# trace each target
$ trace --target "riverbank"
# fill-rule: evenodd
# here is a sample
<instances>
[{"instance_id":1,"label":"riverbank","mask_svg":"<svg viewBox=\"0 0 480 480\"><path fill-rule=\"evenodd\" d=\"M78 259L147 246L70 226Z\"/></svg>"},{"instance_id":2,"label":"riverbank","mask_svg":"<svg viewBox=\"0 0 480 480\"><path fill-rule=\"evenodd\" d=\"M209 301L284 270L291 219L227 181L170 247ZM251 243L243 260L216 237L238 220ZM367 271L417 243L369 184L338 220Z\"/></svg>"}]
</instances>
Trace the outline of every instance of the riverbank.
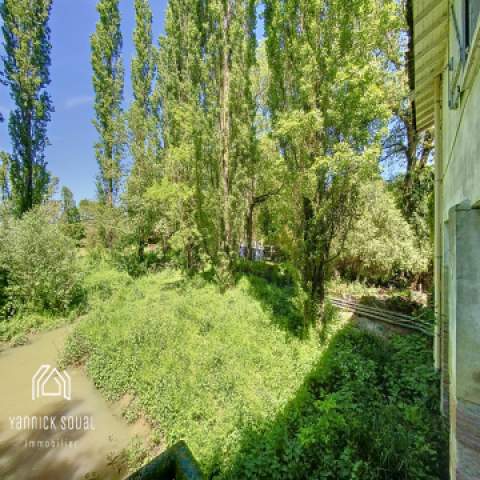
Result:
<instances>
[{"instance_id":1,"label":"riverbank","mask_svg":"<svg viewBox=\"0 0 480 480\"><path fill-rule=\"evenodd\" d=\"M55 478L84 479L87 474L89 479L116 480L123 478L128 461L125 451L136 437L144 439L149 436L149 428L143 423L129 424L121 417L121 406L107 403L81 368L67 368L67 373L71 380L71 399L57 396L41 396L32 400L32 378L42 365L56 367L66 339L71 331L72 325L36 335L27 345L4 349L0 354L0 367L2 386L0 401L0 476L3 480L51 480ZM56 393L56 383L44 386L46 394Z\"/></svg>"}]
</instances>

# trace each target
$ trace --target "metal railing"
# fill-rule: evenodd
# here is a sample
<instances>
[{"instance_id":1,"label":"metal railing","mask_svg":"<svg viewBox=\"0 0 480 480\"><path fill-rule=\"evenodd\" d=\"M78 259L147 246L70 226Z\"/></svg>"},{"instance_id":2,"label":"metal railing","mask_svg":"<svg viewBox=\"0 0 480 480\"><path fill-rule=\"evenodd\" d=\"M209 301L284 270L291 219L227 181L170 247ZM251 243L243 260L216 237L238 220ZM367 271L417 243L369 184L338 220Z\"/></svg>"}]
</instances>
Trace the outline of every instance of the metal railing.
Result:
<instances>
[{"instance_id":1,"label":"metal railing","mask_svg":"<svg viewBox=\"0 0 480 480\"><path fill-rule=\"evenodd\" d=\"M359 316L372 320L390 324L407 329L422 333L428 336L434 337L433 325L429 322L419 317L415 317L388 310L370 306L359 303L357 300L332 297L328 297L328 300L335 306L342 309L353 312Z\"/></svg>"}]
</instances>

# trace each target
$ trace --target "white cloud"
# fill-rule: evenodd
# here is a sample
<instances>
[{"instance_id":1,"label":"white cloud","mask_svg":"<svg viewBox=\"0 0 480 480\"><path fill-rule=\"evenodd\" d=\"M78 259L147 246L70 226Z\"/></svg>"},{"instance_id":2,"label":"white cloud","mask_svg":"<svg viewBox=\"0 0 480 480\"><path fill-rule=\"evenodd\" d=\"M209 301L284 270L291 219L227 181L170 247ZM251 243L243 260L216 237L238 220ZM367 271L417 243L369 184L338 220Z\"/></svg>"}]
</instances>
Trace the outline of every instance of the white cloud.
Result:
<instances>
[{"instance_id":1,"label":"white cloud","mask_svg":"<svg viewBox=\"0 0 480 480\"><path fill-rule=\"evenodd\" d=\"M84 95L86 96L76 96L68 98L65 103L65 107L66 109L70 109L78 107L83 105L90 104L93 102L93 96L89 95Z\"/></svg>"}]
</instances>

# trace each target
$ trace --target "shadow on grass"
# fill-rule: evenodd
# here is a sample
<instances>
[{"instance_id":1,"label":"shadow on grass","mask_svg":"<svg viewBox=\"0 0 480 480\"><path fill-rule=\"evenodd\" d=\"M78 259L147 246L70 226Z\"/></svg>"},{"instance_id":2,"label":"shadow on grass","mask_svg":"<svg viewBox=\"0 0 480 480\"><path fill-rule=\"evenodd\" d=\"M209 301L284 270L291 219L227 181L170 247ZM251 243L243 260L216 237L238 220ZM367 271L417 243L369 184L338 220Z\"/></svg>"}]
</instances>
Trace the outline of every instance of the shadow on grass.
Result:
<instances>
[{"instance_id":1,"label":"shadow on grass","mask_svg":"<svg viewBox=\"0 0 480 480\"><path fill-rule=\"evenodd\" d=\"M263 309L269 314L274 324L289 334L299 338L308 338L309 333L309 329L304 327L304 322L303 313L299 307L299 293L297 287L292 285L281 287L264 279L252 274L239 273L237 276L237 281L244 277L248 279L249 283L248 293L261 304Z\"/></svg>"},{"instance_id":2,"label":"shadow on grass","mask_svg":"<svg viewBox=\"0 0 480 480\"><path fill-rule=\"evenodd\" d=\"M438 380L430 361L431 353L421 336L402 337L387 343L349 325L337 333L294 397L274 419L257 423L244 429L237 452L225 471L211 477L221 479L253 479L260 480L309 479L410 480L424 478L447 478L448 466L446 462L447 435L440 415L435 406L438 402Z\"/></svg>"}]
</instances>

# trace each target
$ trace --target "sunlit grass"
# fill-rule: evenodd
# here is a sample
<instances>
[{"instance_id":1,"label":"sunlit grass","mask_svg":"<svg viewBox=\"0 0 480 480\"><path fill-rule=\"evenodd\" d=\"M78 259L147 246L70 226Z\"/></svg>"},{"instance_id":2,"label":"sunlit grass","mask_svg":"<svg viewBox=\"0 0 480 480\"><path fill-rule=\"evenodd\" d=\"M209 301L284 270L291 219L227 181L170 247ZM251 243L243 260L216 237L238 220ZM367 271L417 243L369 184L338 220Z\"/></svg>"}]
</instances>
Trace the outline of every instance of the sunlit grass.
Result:
<instances>
[{"instance_id":1,"label":"sunlit grass","mask_svg":"<svg viewBox=\"0 0 480 480\"><path fill-rule=\"evenodd\" d=\"M134 281L113 270L93 273L86 281L92 305L85 319L79 324L67 345L66 360L73 363L84 361L88 372L97 386L111 399L119 399L127 393L135 398L133 409L144 415L169 444L183 438L207 470L225 462L234 454L243 427L273 417L290 399L322 352L316 332L301 338L287 329L277 324L276 306L285 291L270 285L267 290L276 298L272 308L265 296L252 294L254 288L258 292L264 280L242 277L236 286L222 295L216 286L197 279L185 281L176 270L143 277ZM281 315L298 315L293 306ZM290 292L284 302L292 301Z\"/></svg>"}]
</instances>

